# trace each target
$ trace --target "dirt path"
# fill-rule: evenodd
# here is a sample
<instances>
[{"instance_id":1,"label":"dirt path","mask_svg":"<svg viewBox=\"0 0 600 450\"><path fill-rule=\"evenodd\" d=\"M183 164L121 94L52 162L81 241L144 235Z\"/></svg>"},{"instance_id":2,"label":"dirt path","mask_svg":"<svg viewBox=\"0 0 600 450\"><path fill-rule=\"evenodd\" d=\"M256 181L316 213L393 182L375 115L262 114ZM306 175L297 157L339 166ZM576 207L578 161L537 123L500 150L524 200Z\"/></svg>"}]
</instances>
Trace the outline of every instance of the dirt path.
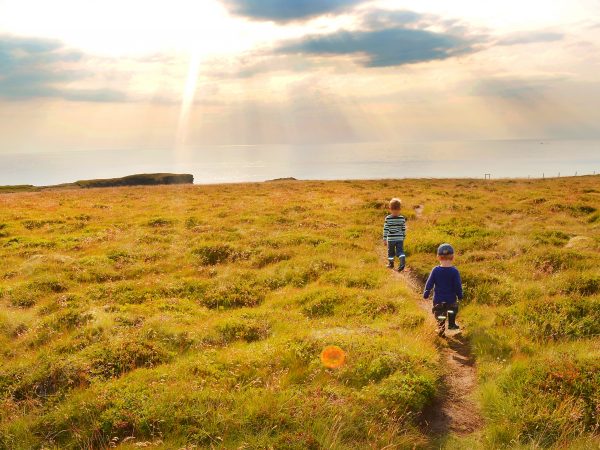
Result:
<instances>
[{"instance_id":1,"label":"dirt path","mask_svg":"<svg viewBox=\"0 0 600 450\"><path fill-rule=\"evenodd\" d=\"M425 412L422 418L422 426L429 435L436 438L441 438L451 433L462 435L473 433L483 426L483 421L479 407L473 399L477 383L475 361L471 354L469 342L460 331L447 331L440 350L444 365L443 385L436 400ZM413 291L420 295L422 288L419 282L408 270L402 273L395 271L390 271L395 279L401 280L411 287ZM420 305L428 314L428 322L433 330L436 326L435 321L431 313L431 302L421 301Z\"/></svg>"}]
</instances>

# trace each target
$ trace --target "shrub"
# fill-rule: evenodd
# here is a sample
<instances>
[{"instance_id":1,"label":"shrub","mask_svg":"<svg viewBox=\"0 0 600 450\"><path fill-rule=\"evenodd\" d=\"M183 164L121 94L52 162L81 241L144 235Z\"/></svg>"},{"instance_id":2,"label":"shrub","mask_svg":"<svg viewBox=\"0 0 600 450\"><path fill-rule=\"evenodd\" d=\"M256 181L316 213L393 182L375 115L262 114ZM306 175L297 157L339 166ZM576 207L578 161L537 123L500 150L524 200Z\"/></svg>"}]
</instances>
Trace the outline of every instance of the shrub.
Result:
<instances>
[{"instance_id":1,"label":"shrub","mask_svg":"<svg viewBox=\"0 0 600 450\"><path fill-rule=\"evenodd\" d=\"M275 252L269 252L263 253L258 255L255 260L254 265L257 268L262 268L282 261L286 261L291 259L291 255L287 253Z\"/></svg>"},{"instance_id":2,"label":"shrub","mask_svg":"<svg viewBox=\"0 0 600 450\"><path fill-rule=\"evenodd\" d=\"M335 306L345 300L345 296L336 290L328 289L317 289L307 293L302 294L297 298L297 302L302 306L302 313L311 318L329 316L333 315Z\"/></svg>"},{"instance_id":3,"label":"shrub","mask_svg":"<svg viewBox=\"0 0 600 450\"><path fill-rule=\"evenodd\" d=\"M565 250L557 251L552 249L532 258L533 266L540 271L547 273L553 273L572 268L576 262L585 258L579 253L566 251Z\"/></svg>"},{"instance_id":4,"label":"shrub","mask_svg":"<svg viewBox=\"0 0 600 450\"><path fill-rule=\"evenodd\" d=\"M364 302L360 307L361 313L372 318L375 318L381 315L389 314L393 314L397 312L398 308L396 302L389 300L382 300L372 299Z\"/></svg>"},{"instance_id":5,"label":"shrub","mask_svg":"<svg viewBox=\"0 0 600 450\"><path fill-rule=\"evenodd\" d=\"M540 231L533 234L533 238L537 244L542 245L547 245L562 246L568 242L571 237L572 236L561 231L551 230L546 230L544 231Z\"/></svg>"},{"instance_id":6,"label":"shrub","mask_svg":"<svg viewBox=\"0 0 600 450\"><path fill-rule=\"evenodd\" d=\"M370 290L376 289L381 286L381 276L379 271L367 271L357 272L345 270L337 270L327 274L326 280L331 283L351 288Z\"/></svg>"},{"instance_id":7,"label":"shrub","mask_svg":"<svg viewBox=\"0 0 600 450\"><path fill-rule=\"evenodd\" d=\"M108 378L117 377L137 368L145 367L150 368L169 361L172 359L172 354L153 341L139 337L112 341L107 344L97 345L86 349L86 354L87 358L90 362L90 371L91 375L102 378Z\"/></svg>"},{"instance_id":8,"label":"shrub","mask_svg":"<svg viewBox=\"0 0 600 450\"><path fill-rule=\"evenodd\" d=\"M560 212L565 211L574 217L578 217L588 215L592 213L596 212L596 208L589 205L573 205L555 204L551 206L551 211L556 212Z\"/></svg>"},{"instance_id":9,"label":"shrub","mask_svg":"<svg viewBox=\"0 0 600 450\"><path fill-rule=\"evenodd\" d=\"M391 406L407 411L420 412L426 405L432 401L436 392L435 379L424 375L397 373L384 380L378 390L378 395L383 399Z\"/></svg>"},{"instance_id":10,"label":"shrub","mask_svg":"<svg viewBox=\"0 0 600 450\"><path fill-rule=\"evenodd\" d=\"M69 309L69 310L61 312L51 319L49 325L56 330L69 329L79 327L86 324L94 318L92 314L88 312L83 313L77 310Z\"/></svg>"},{"instance_id":11,"label":"shrub","mask_svg":"<svg viewBox=\"0 0 600 450\"><path fill-rule=\"evenodd\" d=\"M25 292L17 290L10 293L10 302L11 306L19 308L30 308L34 306L37 302L38 296L30 292Z\"/></svg>"},{"instance_id":12,"label":"shrub","mask_svg":"<svg viewBox=\"0 0 600 450\"><path fill-rule=\"evenodd\" d=\"M588 222L591 223L595 223L600 222L600 213L595 213L588 218Z\"/></svg>"},{"instance_id":13,"label":"shrub","mask_svg":"<svg viewBox=\"0 0 600 450\"><path fill-rule=\"evenodd\" d=\"M190 230L195 228L203 224L203 222L197 218L195 217L188 217L185 222L185 227Z\"/></svg>"},{"instance_id":14,"label":"shrub","mask_svg":"<svg viewBox=\"0 0 600 450\"><path fill-rule=\"evenodd\" d=\"M551 339L555 340L566 337L573 338L581 338L600 334L600 299L572 299L567 298L563 299L548 299L527 304L515 305L503 313L499 313L496 320L499 325L512 325L518 327L519 331L526 333L535 339L542 342Z\"/></svg>"},{"instance_id":15,"label":"shrub","mask_svg":"<svg viewBox=\"0 0 600 450\"><path fill-rule=\"evenodd\" d=\"M52 278L43 278L32 282L28 284L28 289L36 291L43 293L62 293L68 291L68 285L63 281L58 279Z\"/></svg>"},{"instance_id":16,"label":"shrub","mask_svg":"<svg viewBox=\"0 0 600 450\"><path fill-rule=\"evenodd\" d=\"M495 423L495 427L491 430L494 434L490 438L503 446L519 444L549 447L566 442L588 431L593 432L597 425L596 415L600 405L597 393L600 370L598 359L592 356L584 358L565 353L514 363L496 380L497 392L486 397L486 408L489 419Z\"/></svg>"},{"instance_id":17,"label":"shrub","mask_svg":"<svg viewBox=\"0 0 600 450\"><path fill-rule=\"evenodd\" d=\"M216 265L225 262L233 262L238 260L249 259L249 252L239 251L227 244L206 244L194 249L192 253L202 265Z\"/></svg>"},{"instance_id":18,"label":"shrub","mask_svg":"<svg viewBox=\"0 0 600 450\"><path fill-rule=\"evenodd\" d=\"M23 227L29 230L39 229L47 225L62 224L66 223L62 220L26 220L22 222Z\"/></svg>"},{"instance_id":19,"label":"shrub","mask_svg":"<svg viewBox=\"0 0 600 450\"><path fill-rule=\"evenodd\" d=\"M258 287L238 282L222 284L216 286L208 290L203 296L201 303L205 306L212 309L225 309L247 307L253 307L257 306L263 302L265 297L263 290Z\"/></svg>"},{"instance_id":20,"label":"shrub","mask_svg":"<svg viewBox=\"0 0 600 450\"><path fill-rule=\"evenodd\" d=\"M21 308L29 308L35 305L39 299L40 295L39 291L31 289L26 285L16 285L18 286L11 287L1 292L1 296L9 301L10 305L14 307Z\"/></svg>"},{"instance_id":21,"label":"shrub","mask_svg":"<svg viewBox=\"0 0 600 450\"><path fill-rule=\"evenodd\" d=\"M566 283L566 287L564 288L564 292L571 294L579 294L584 296L588 296L593 295L600 292L600 276L586 275L581 275L569 279Z\"/></svg>"},{"instance_id":22,"label":"shrub","mask_svg":"<svg viewBox=\"0 0 600 450\"><path fill-rule=\"evenodd\" d=\"M147 226L152 227L158 228L165 227L171 227L175 224L175 220L169 219L158 217L160 218L155 218L150 220L147 222Z\"/></svg>"},{"instance_id":23,"label":"shrub","mask_svg":"<svg viewBox=\"0 0 600 450\"><path fill-rule=\"evenodd\" d=\"M50 359L41 356L31 367L21 368L14 372L6 374L13 379L9 387L3 386L1 373L0 376L0 387L3 387L3 391L10 394L13 398L19 401L30 399L36 399L44 401L49 397L55 395L61 395L77 387L88 385L88 375L80 364L72 360L63 358Z\"/></svg>"},{"instance_id":24,"label":"shrub","mask_svg":"<svg viewBox=\"0 0 600 450\"><path fill-rule=\"evenodd\" d=\"M267 338L270 330L267 322L249 318L247 317L243 317L240 319L229 320L217 326L217 330L225 342L231 342L237 340L242 340L246 342L253 342Z\"/></svg>"},{"instance_id":25,"label":"shrub","mask_svg":"<svg viewBox=\"0 0 600 450\"><path fill-rule=\"evenodd\" d=\"M462 276L465 299L466 302L472 302L480 304L493 305L501 305L512 304L515 300L515 291L513 286L502 283L498 277L484 273L474 272L470 270L462 270Z\"/></svg>"},{"instance_id":26,"label":"shrub","mask_svg":"<svg viewBox=\"0 0 600 450\"><path fill-rule=\"evenodd\" d=\"M265 284L275 289L283 286L290 285L297 287L303 287L319 279L321 275L334 269L336 265L330 262L321 260L317 260L305 265L287 264L278 266L274 275L270 280L266 280Z\"/></svg>"},{"instance_id":27,"label":"shrub","mask_svg":"<svg viewBox=\"0 0 600 450\"><path fill-rule=\"evenodd\" d=\"M371 383L378 383L398 371L411 371L415 369L413 363L404 355L392 352L376 352L371 358L358 362L341 376L345 383L357 387L365 386Z\"/></svg>"},{"instance_id":28,"label":"shrub","mask_svg":"<svg viewBox=\"0 0 600 450\"><path fill-rule=\"evenodd\" d=\"M124 250L120 250L116 249L118 250L113 250L107 253L107 258L112 261L116 263L130 263L134 261L135 260L135 256L131 255L131 254Z\"/></svg>"}]
</instances>

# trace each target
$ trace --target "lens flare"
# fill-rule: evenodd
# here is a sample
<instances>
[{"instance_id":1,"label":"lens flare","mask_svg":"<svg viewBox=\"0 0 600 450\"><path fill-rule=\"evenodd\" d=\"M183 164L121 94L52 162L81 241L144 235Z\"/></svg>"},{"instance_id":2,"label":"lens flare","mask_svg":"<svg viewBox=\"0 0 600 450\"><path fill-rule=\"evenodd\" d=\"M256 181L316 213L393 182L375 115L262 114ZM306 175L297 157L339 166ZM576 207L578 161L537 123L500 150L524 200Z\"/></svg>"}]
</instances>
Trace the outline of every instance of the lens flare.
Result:
<instances>
[{"instance_id":1,"label":"lens flare","mask_svg":"<svg viewBox=\"0 0 600 450\"><path fill-rule=\"evenodd\" d=\"M345 363L346 359L346 355L344 351L340 347L336 346L329 346L324 348L320 355L321 361L324 366L328 368L338 368L342 367Z\"/></svg>"}]
</instances>

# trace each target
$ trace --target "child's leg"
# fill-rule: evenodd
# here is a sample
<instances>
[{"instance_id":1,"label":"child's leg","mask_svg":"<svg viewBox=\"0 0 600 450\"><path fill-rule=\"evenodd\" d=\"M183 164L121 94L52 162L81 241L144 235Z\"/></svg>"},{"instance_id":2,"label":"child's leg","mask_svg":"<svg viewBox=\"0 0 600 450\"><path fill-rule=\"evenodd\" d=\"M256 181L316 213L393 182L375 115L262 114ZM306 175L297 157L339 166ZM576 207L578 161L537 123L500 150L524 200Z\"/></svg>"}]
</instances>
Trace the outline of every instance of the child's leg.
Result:
<instances>
[{"instance_id":1,"label":"child's leg","mask_svg":"<svg viewBox=\"0 0 600 450\"><path fill-rule=\"evenodd\" d=\"M402 241L398 241L396 247L396 253L399 259L399 268L398 270L402 271L405 267L406 262L406 258L403 247L404 246L404 242Z\"/></svg>"},{"instance_id":2,"label":"child's leg","mask_svg":"<svg viewBox=\"0 0 600 450\"><path fill-rule=\"evenodd\" d=\"M453 328L457 327L456 320L457 315L459 310L459 306L457 302L456 304L451 305L448 309L454 312L452 314L448 313L448 318L449 328Z\"/></svg>"},{"instance_id":3,"label":"child's leg","mask_svg":"<svg viewBox=\"0 0 600 450\"><path fill-rule=\"evenodd\" d=\"M395 253L395 243L393 242L388 241L388 267L389 267L393 268Z\"/></svg>"},{"instance_id":4,"label":"child's leg","mask_svg":"<svg viewBox=\"0 0 600 450\"><path fill-rule=\"evenodd\" d=\"M447 304L442 303L440 304L434 304L432 310L437 326L437 331L439 336L444 336L446 327L445 324L446 322L445 317L447 313Z\"/></svg>"}]
</instances>

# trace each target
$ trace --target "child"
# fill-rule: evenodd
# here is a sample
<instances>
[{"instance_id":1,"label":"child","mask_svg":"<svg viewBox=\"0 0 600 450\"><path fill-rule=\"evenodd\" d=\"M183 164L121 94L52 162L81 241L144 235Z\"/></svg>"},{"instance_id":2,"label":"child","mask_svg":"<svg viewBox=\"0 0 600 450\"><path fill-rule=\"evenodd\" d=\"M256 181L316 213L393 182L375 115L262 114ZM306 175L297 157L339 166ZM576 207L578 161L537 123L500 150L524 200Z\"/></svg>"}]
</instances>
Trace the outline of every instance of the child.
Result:
<instances>
[{"instance_id":1,"label":"child","mask_svg":"<svg viewBox=\"0 0 600 450\"><path fill-rule=\"evenodd\" d=\"M458 311L458 300L463 300L463 292L461 279L459 271L453 266L454 255L454 248L449 244L441 244L437 251L437 255L440 265L433 269L426 283L423 299L428 299L432 289L435 289L433 301L433 308L432 312L436 315L441 312L445 313L447 309L453 311L453 314L448 313L448 329L456 330L460 328L455 322Z\"/></svg>"},{"instance_id":2,"label":"child","mask_svg":"<svg viewBox=\"0 0 600 450\"><path fill-rule=\"evenodd\" d=\"M405 260L406 258L403 250L406 233L406 219L400 215L401 201L394 197L389 204L391 214L386 217L385 220L383 230L383 241L388 247L388 267L392 269L394 268L394 260L396 256L399 258L399 266L398 271L403 271L405 267Z\"/></svg>"}]
</instances>

